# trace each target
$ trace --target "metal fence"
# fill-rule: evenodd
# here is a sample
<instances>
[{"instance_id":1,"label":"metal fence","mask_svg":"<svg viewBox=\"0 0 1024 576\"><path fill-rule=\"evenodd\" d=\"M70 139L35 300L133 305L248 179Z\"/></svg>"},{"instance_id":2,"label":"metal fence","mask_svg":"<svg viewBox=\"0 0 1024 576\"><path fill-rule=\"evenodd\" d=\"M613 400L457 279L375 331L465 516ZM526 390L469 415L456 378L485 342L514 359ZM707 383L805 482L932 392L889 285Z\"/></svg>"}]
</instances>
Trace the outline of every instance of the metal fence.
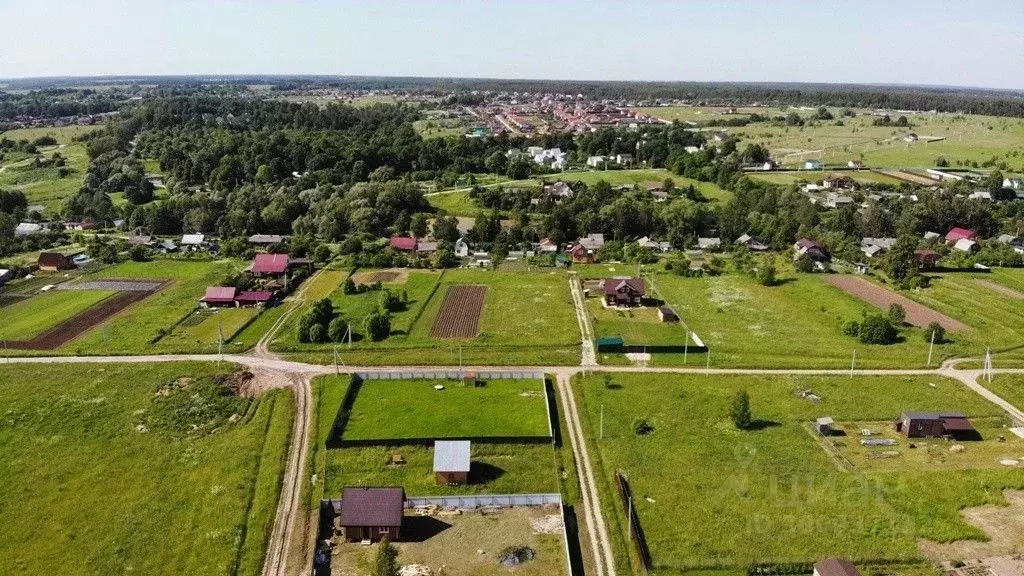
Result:
<instances>
[{"instance_id":1,"label":"metal fence","mask_svg":"<svg viewBox=\"0 0 1024 576\"><path fill-rule=\"evenodd\" d=\"M557 493L541 493L537 494L510 494L488 495L442 496L411 496L406 498L405 507L410 508L429 506L434 506L446 509L472 509L484 507L518 507L556 505L561 505L561 496Z\"/></svg>"},{"instance_id":2,"label":"metal fence","mask_svg":"<svg viewBox=\"0 0 1024 576\"><path fill-rule=\"evenodd\" d=\"M537 379L544 379L544 373L537 371L508 370L496 371L452 370L419 370L413 371L397 370L389 371L375 371L359 372L355 375L364 380L390 380L413 379L462 379L466 374L475 372L477 378L482 380L497 379L512 379L516 380Z\"/></svg>"}]
</instances>

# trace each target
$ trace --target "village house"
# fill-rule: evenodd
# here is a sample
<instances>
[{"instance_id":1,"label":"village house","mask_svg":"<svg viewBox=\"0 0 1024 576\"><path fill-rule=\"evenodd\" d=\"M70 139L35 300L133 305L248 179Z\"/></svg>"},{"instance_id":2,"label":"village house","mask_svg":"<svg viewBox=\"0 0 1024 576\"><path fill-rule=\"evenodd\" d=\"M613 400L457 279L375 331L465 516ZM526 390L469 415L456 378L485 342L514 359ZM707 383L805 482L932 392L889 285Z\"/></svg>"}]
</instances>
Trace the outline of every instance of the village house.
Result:
<instances>
[{"instance_id":1,"label":"village house","mask_svg":"<svg viewBox=\"0 0 1024 576\"><path fill-rule=\"evenodd\" d=\"M851 197L833 192L829 192L822 205L828 208L838 208L853 204L855 200Z\"/></svg>"},{"instance_id":2,"label":"village house","mask_svg":"<svg viewBox=\"0 0 1024 576\"><path fill-rule=\"evenodd\" d=\"M978 249L978 245L976 241L970 239L964 238L960 238L953 243L952 249L963 252L972 252Z\"/></svg>"},{"instance_id":3,"label":"village house","mask_svg":"<svg viewBox=\"0 0 1024 576\"><path fill-rule=\"evenodd\" d=\"M738 244L743 245L751 251L760 252L768 251L770 247L758 239L748 234L744 234L736 239L735 243Z\"/></svg>"},{"instance_id":4,"label":"village house","mask_svg":"<svg viewBox=\"0 0 1024 576\"><path fill-rule=\"evenodd\" d=\"M876 238L866 237L861 239L860 246L863 253L870 258L878 256L884 252L890 250L896 241L896 238L885 237L881 238Z\"/></svg>"},{"instance_id":5,"label":"village house","mask_svg":"<svg viewBox=\"0 0 1024 576\"><path fill-rule=\"evenodd\" d=\"M805 254L815 262L827 262L831 259L829 254L820 244L813 240L806 238L801 238L795 243L793 247L795 251L795 258Z\"/></svg>"},{"instance_id":6,"label":"village house","mask_svg":"<svg viewBox=\"0 0 1024 576\"><path fill-rule=\"evenodd\" d=\"M573 196L574 192L566 182L561 181L550 184L545 184L543 187L543 195L548 198L557 201L570 198Z\"/></svg>"},{"instance_id":7,"label":"village house","mask_svg":"<svg viewBox=\"0 0 1024 576\"><path fill-rule=\"evenodd\" d=\"M846 167L853 169L864 169L864 163L859 160L849 160Z\"/></svg>"},{"instance_id":8,"label":"village house","mask_svg":"<svg viewBox=\"0 0 1024 576\"><path fill-rule=\"evenodd\" d=\"M284 238L279 235L257 234L253 234L248 238L248 242L252 244L263 245L274 245L283 243Z\"/></svg>"},{"instance_id":9,"label":"village house","mask_svg":"<svg viewBox=\"0 0 1024 576\"><path fill-rule=\"evenodd\" d=\"M368 541L375 542L385 537L392 541L400 541L405 499L404 489L400 487L347 487L342 491L341 516L339 522L344 539L350 541Z\"/></svg>"},{"instance_id":10,"label":"village house","mask_svg":"<svg viewBox=\"0 0 1024 576\"><path fill-rule=\"evenodd\" d=\"M239 291L233 287L207 287L205 294L200 300L200 306L204 308L228 307L265 306L272 300L274 294L270 291Z\"/></svg>"},{"instance_id":11,"label":"village house","mask_svg":"<svg viewBox=\"0 0 1024 576\"><path fill-rule=\"evenodd\" d=\"M701 237L697 239L697 247L703 251L717 251L721 249L721 239L717 237Z\"/></svg>"},{"instance_id":12,"label":"village house","mask_svg":"<svg viewBox=\"0 0 1024 576\"><path fill-rule=\"evenodd\" d=\"M204 234L195 233L197 234L183 234L179 243L182 247L195 251L203 249L207 247L206 238Z\"/></svg>"},{"instance_id":13,"label":"village house","mask_svg":"<svg viewBox=\"0 0 1024 576\"><path fill-rule=\"evenodd\" d=\"M670 323L675 323L680 321L680 319L676 312L671 308L667 306L660 306L658 309L658 315L659 319L663 322Z\"/></svg>"},{"instance_id":14,"label":"village house","mask_svg":"<svg viewBox=\"0 0 1024 576\"><path fill-rule=\"evenodd\" d=\"M288 254L274 254L262 253L256 255L248 270L252 276L260 278L266 277L271 278L280 278L286 276L289 270L290 263Z\"/></svg>"},{"instance_id":15,"label":"village house","mask_svg":"<svg viewBox=\"0 0 1024 576\"><path fill-rule=\"evenodd\" d=\"M624 153L619 153L621 154L616 154L615 158L615 162L620 165L625 165L633 163L633 158L632 154Z\"/></svg>"},{"instance_id":16,"label":"village house","mask_svg":"<svg viewBox=\"0 0 1024 576\"><path fill-rule=\"evenodd\" d=\"M915 249L914 253L916 262L919 269L924 270L934 270L941 255L937 251L930 249Z\"/></svg>"},{"instance_id":17,"label":"village house","mask_svg":"<svg viewBox=\"0 0 1024 576\"><path fill-rule=\"evenodd\" d=\"M604 280L604 291L605 303L609 306L640 306L645 295L645 282L641 279L636 278L618 279L614 278Z\"/></svg>"},{"instance_id":18,"label":"village house","mask_svg":"<svg viewBox=\"0 0 1024 576\"><path fill-rule=\"evenodd\" d=\"M14 278L14 273L9 269L0 269L0 286L4 285L9 281Z\"/></svg>"},{"instance_id":19,"label":"village house","mask_svg":"<svg viewBox=\"0 0 1024 576\"><path fill-rule=\"evenodd\" d=\"M45 271L57 271L70 270L76 268L72 258L57 252L41 252L38 257L38 265L40 270Z\"/></svg>"},{"instance_id":20,"label":"village house","mask_svg":"<svg viewBox=\"0 0 1024 576\"><path fill-rule=\"evenodd\" d=\"M454 244L454 252L456 257L463 258L467 257L469 254L469 245L464 237L460 237Z\"/></svg>"},{"instance_id":21,"label":"village house","mask_svg":"<svg viewBox=\"0 0 1024 576\"><path fill-rule=\"evenodd\" d=\"M554 241L549 238L544 238L540 240L537 246L539 253L554 253L558 251L558 245Z\"/></svg>"},{"instance_id":22,"label":"village house","mask_svg":"<svg viewBox=\"0 0 1024 576\"><path fill-rule=\"evenodd\" d=\"M438 250L438 243L434 241L426 241L422 242L417 242L416 252L420 254L425 254L427 255L432 254Z\"/></svg>"},{"instance_id":23,"label":"village house","mask_svg":"<svg viewBox=\"0 0 1024 576\"><path fill-rule=\"evenodd\" d=\"M161 240L157 236L137 230L127 237L127 242L134 246L144 246L152 248L157 246Z\"/></svg>"},{"instance_id":24,"label":"village house","mask_svg":"<svg viewBox=\"0 0 1024 576\"><path fill-rule=\"evenodd\" d=\"M392 236L390 239L390 245L392 249L402 252L414 252L417 250L418 242L415 237L399 236Z\"/></svg>"},{"instance_id":25,"label":"village house","mask_svg":"<svg viewBox=\"0 0 1024 576\"><path fill-rule=\"evenodd\" d=\"M14 232L16 237L23 237L41 233L43 232L43 225L36 223L22 222L17 225Z\"/></svg>"},{"instance_id":26,"label":"village house","mask_svg":"<svg viewBox=\"0 0 1024 576\"><path fill-rule=\"evenodd\" d=\"M606 156L597 155L589 156L586 161L586 165L591 168L599 168L609 160Z\"/></svg>"},{"instance_id":27,"label":"village house","mask_svg":"<svg viewBox=\"0 0 1024 576\"><path fill-rule=\"evenodd\" d=\"M895 429L909 438L920 438L931 437L936 438L948 436L962 438L975 436L976 431L965 415L959 412L904 412L895 423Z\"/></svg>"},{"instance_id":28,"label":"village house","mask_svg":"<svg viewBox=\"0 0 1024 576\"><path fill-rule=\"evenodd\" d=\"M595 256L594 251L588 249L581 244L575 244L569 251L573 262L580 263L593 263L595 260Z\"/></svg>"},{"instance_id":29,"label":"village house","mask_svg":"<svg viewBox=\"0 0 1024 576\"><path fill-rule=\"evenodd\" d=\"M854 180L850 177L840 175L842 176L832 176L824 178L822 182L822 187L826 189L848 189L854 187Z\"/></svg>"},{"instance_id":30,"label":"village house","mask_svg":"<svg viewBox=\"0 0 1024 576\"><path fill-rule=\"evenodd\" d=\"M822 166L821 162L817 160L808 160L804 162L804 170L821 170Z\"/></svg>"},{"instance_id":31,"label":"village house","mask_svg":"<svg viewBox=\"0 0 1024 576\"><path fill-rule=\"evenodd\" d=\"M829 558L814 564L813 569L813 576L860 576L860 573L856 567L847 560L838 558Z\"/></svg>"},{"instance_id":32,"label":"village house","mask_svg":"<svg viewBox=\"0 0 1024 576\"><path fill-rule=\"evenodd\" d=\"M664 241L655 241L646 236L645 236L637 240L637 244L642 247L645 248L660 252L667 252L671 250L671 243Z\"/></svg>"},{"instance_id":33,"label":"village house","mask_svg":"<svg viewBox=\"0 0 1024 576\"><path fill-rule=\"evenodd\" d=\"M433 469L437 485L449 485L468 484L471 465L471 442L467 440L449 441L436 440L434 444L434 452Z\"/></svg>"}]
</instances>

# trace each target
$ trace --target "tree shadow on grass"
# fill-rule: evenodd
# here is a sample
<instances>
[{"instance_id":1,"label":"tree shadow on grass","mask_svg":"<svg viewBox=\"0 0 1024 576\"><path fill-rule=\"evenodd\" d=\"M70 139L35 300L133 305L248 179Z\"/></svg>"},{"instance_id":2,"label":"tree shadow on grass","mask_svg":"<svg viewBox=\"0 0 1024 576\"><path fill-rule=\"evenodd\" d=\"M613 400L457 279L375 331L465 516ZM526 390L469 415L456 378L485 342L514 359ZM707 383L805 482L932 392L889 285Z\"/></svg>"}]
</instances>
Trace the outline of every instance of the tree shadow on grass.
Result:
<instances>
[{"instance_id":1,"label":"tree shadow on grass","mask_svg":"<svg viewBox=\"0 0 1024 576\"><path fill-rule=\"evenodd\" d=\"M501 468L488 463L473 461L471 464L469 476L469 482L473 484L481 484L494 481L505 474L505 470Z\"/></svg>"},{"instance_id":2,"label":"tree shadow on grass","mask_svg":"<svg viewBox=\"0 0 1024 576\"><path fill-rule=\"evenodd\" d=\"M401 541L406 542L425 542L453 526L435 517L427 516L409 516L404 518L401 533Z\"/></svg>"},{"instance_id":3,"label":"tree shadow on grass","mask_svg":"<svg viewBox=\"0 0 1024 576\"><path fill-rule=\"evenodd\" d=\"M760 419L754 419L747 428L748 431L758 431L770 428L781 426L781 423L776 421Z\"/></svg>"}]
</instances>

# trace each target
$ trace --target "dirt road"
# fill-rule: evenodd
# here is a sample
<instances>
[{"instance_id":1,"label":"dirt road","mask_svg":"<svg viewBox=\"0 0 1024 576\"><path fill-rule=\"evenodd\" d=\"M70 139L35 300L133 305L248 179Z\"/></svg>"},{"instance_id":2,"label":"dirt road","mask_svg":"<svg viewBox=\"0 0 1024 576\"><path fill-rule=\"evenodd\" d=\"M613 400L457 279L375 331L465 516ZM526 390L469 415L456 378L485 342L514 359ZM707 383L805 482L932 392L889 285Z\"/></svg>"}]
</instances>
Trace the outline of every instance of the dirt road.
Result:
<instances>
[{"instance_id":1,"label":"dirt road","mask_svg":"<svg viewBox=\"0 0 1024 576\"><path fill-rule=\"evenodd\" d=\"M594 346L594 337L592 328L590 324L589 314L586 308L585 300L577 277L575 275L569 278L570 288L574 305L575 312L580 329L582 338L581 345L582 352L581 363L582 366L597 366L596 353Z\"/></svg>"}]
</instances>

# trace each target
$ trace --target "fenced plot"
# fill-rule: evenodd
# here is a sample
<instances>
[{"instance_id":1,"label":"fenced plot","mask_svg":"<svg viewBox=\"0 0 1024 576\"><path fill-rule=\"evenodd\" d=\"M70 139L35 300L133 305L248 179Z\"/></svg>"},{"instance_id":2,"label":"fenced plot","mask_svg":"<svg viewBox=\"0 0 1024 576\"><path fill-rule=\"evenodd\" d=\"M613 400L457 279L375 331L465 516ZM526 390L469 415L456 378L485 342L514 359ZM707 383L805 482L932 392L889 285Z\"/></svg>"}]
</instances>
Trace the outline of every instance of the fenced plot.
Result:
<instances>
[{"instance_id":1,"label":"fenced plot","mask_svg":"<svg viewBox=\"0 0 1024 576\"><path fill-rule=\"evenodd\" d=\"M898 304L903 307L906 312L906 322L919 327L926 327L933 322L937 322L948 331L953 332L963 331L969 329L967 325L915 302L886 288L881 287L861 278L842 275L832 275L826 277L826 281L847 293L883 310L887 310L892 304Z\"/></svg>"},{"instance_id":2,"label":"fenced plot","mask_svg":"<svg viewBox=\"0 0 1024 576\"><path fill-rule=\"evenodd\" d=\"M454 285L448 287L439 313L430 331L430 336L438 338L471 338L477 336L485 299L489 287L478 285Z\"/></svg>"},{"instance_id":3,"label":"fenced plot","mask_svg":"<svg viewBox=\"0 0 1024 576\"><path fill-rule=\"evenodd\" d=\"M160 288L166 282L159 280L104 279L106 280L96 280L84 282L68 282L57 285L57 289L64 290L97 290L123 292L151 292Z\"/></svg>"}]
</instances>

